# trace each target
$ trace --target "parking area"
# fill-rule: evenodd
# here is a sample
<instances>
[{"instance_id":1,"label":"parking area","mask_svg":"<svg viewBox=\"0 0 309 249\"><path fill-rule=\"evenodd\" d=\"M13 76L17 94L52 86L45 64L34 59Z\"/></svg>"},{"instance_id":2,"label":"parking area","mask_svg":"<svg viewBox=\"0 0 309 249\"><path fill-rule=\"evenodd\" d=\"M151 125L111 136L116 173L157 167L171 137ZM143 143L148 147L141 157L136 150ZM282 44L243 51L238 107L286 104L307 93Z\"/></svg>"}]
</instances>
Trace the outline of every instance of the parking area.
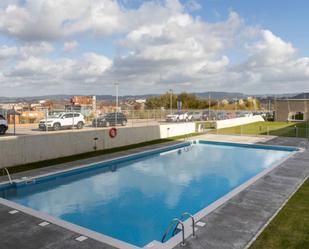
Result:
<instances>
[{"instance_id":1,"label":"parking area","mask_svg":"<svg viewBox=\"0 0 309 249\"><path fill-rule=\"evenodd\" d=\"M83 129L79 130L75 128L71 129L65 129L58 131L51 130L45 131L39 129L38 127L39 123L35 123L31 124L16 124L14 133L14 125L9 125L9 128L6 134L1 136L1 137L18 135L16 136L31 135L48 133L69 132L77 132L85 130L104 129L110 129L110 127L93 127L91 123L86 123L86 124ZM126 126L117 125L117 128L130 127L134 127L153 126L158 125L161 123L165 123L164 121L151 119L129 119L126 125Z\"/></svg>"},{"instance_id":2,"label":"parking area","mask_svg":"<svg viewBox=\"0 0 309 249\"><path fill-rule=\"evenodd\" d=\"M207 128L213 128L214 121L232 119L240 117L251 117L257 115L261 115L265 119L267 119L269 113L265 112L233 111L205 110L195 110L179 111L175 110L171 111L149 110L144 110L143 112L139 111L130 111L132 112L125 111L119 114L124 115L124 119L118 118L117 128L128 127L139 127L152 126L167 123L195 122L202 123ZM49 127L54 127L58 122L60 131L49 128L48 131L39 129L39 119L32 123L16 122L15 127L11 120L8 130L6 134L1 136L18 136L42 134L46 133L69 132L76 132L81 129L77 129L79 121L78 118L72 119L72 117L68 118L70 125L66 124L66 129L63 129L62 125L66 122L60 123L62 119L56 119L50 115L56 115L51 113L48 115L48 120ZM108 116L114 113L105 113L107 114L100 115L96 118L88 116L83 116L81 120L84 125L82 130L91 130L99 128L102 129L108 129L115 126L114 117L108 118ZM44 118L41 121L41 126L45 127ZM69 112L63 113L69 115L73 115ZM72 112L73 114L78 116L80 114ZM72 123L75 123L74 127L71 127ZM96 119L98 123L94 123ZM55 121L50 121L52 119Z\"/></svg>"}]
</instances>

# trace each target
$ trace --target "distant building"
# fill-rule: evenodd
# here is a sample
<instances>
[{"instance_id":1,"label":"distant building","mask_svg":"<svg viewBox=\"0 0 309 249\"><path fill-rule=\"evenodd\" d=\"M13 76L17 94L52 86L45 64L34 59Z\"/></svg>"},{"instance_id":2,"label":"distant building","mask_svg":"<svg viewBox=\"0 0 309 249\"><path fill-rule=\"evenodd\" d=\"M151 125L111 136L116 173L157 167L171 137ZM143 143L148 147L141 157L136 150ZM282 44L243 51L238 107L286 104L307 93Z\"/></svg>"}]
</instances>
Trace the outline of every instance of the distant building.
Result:
<instances>
[{"instance_id":1,"label":"distant building","mask_svg":"<svg viewBox=\"0 0 309 249\"><path fill-rule=\"evenodd\" d=\"M91 113L96 112L96 96L73 96L71 99L71 105L66 105L65 108L67 111L72 110L80 112L84 115L88 117Z\"/></svg>"},{"instance_id":2,"label":"distant building","mask_svg":"<svg viewBox=\"0 0 309 249\"><path fill-rule=\"evenodd\" d=\"M278 121L284 121L299 122L308 120L309 116L308 117L309 103L309 99L281 99L275 101L275 120Z\"/></svg>"}]
</instances>

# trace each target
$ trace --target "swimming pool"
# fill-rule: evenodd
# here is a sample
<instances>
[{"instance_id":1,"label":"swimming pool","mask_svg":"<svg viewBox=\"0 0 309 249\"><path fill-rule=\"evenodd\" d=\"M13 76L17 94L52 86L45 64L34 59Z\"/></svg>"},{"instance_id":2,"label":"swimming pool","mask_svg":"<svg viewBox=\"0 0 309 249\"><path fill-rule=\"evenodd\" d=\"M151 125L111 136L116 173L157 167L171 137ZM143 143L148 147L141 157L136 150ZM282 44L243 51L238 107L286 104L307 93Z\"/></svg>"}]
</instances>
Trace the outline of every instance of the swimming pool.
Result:
<instances>
[{"instance_id":1,"label":"swimming pool","mask_svg":"<svg viewBox=\"0 0 309 249\"><path fill-rule=\"evenodd\" d=\"M285 160L296 148L209 142L199 140L190 146L186 143L141 153L88 166L69 171L38 178L34 181L27 182L23 181L16 183L12 186L0 186L0 197L78 225L139 247L143 247L153 241L161 241L164 231L171 220L185 212L196 214L259 174Z\"/></svg>"}]
</instances>

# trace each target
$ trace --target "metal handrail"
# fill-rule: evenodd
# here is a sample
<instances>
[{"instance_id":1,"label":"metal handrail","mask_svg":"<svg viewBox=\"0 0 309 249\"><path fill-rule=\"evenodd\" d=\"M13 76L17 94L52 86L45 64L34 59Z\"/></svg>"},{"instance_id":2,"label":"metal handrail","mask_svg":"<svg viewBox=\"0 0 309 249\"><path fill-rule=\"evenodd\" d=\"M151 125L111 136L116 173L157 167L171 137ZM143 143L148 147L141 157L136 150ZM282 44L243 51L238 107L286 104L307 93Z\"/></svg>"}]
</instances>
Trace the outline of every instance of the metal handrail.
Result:
<instances>
[{"instance_id":1,"label":"metal handrail","mask_svg":"<svg viewBox=\"0 0 309 249\"><path fill-rule=\"evenodd\" d=\"M184 146L184 151L188 152L188 151L192 150L193 146L193 141L190 140L189 145L185 147Z\"/></svg>"},{"instance_id":2,"label":"metal handrail","mask_svg":"<svg viewBox=\"0 0 309 249\"><path fill-rule=\"evenodd\" d=\"M181 223L182 229L182 241L181 245L184 246L186 245L185 240L184 224L183 223L180 219L176 218L174 218L170 223L166 230L165 231L165 232L161 240L162 243L164 243L164 241L169 231L173 225L177 222L177 227L179 223L180 225Z\"/></svg>"},{"instance_id":3,"label":"metal handrail","mask_svg":"<svg viewBox=\"0 0 309 249\"><path fill-rule=\"evenodd\" d=\"M193 216L193 215L188 212L186 212L182 214L181 218L182 220L185 216L189 216L191 218L192 222L192 230L193 228L192 235L193 239L195 236L195 220Z\"/></svg>"},{"instance_id":4,"label":"metal handrail","mask_svg":"<svg viewBox=\"0 0 309 249\"><path fill-rule=\"evenodd\" d=\"M12 184L12 180L8 170L7 168L4 168L5 172L6 171L10 184Z\"/></svg>"}]
</instances>

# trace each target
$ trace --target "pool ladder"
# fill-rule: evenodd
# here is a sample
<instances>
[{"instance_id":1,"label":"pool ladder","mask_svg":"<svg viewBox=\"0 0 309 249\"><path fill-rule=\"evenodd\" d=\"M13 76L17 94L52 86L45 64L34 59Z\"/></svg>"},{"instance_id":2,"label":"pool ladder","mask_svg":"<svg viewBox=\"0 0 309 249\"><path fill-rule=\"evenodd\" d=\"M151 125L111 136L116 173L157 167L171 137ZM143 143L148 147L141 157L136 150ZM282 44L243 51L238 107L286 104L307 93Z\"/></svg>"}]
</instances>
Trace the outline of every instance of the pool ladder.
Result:
<instances>
[{"instance_id":1,"label":"pool ladder","mask_svg":"<svg viewBox=\"0 0 309 249\"><path fill-rule=\"evenodd\" d=\"M192 150L193 148L193 142L191 141L189 145L184 147L184 151L187 152Z\"/></svg>"},{"instance_id":2,"label":"pool ladder","mask_svg":"<svg viewBox=\"0 0 309 249\"><path fill-rule=\"evenodd\" d=\"M3 169L6 173L8 177L10 184L12 184L13 183L9 172L7 168L3 168Z\"/></svg>"},{"instance_id":3,"label":"pool ladder","mask_svg":"<svg viewBox=\"0 0 309 249\"><path fill-rule=\"evenodd\" d=\"M164 241L168 233L175 223L176 225L172 233L172 235L173 237L176 233L178 229L178 225L180 224L181 225L182 237L182 241L181 245L184 246L186 245L185 238L185 229L184 224L182 220L184 217L188 216L191 218L192 222L192 236L194 239L195 235L195 220L192 214L186 212L182 214L180 220L179 218L175 218L171 221L169 225L165 231L165 232L161 240L162 243L164 243Z\"/></svg>"}]
</instances>

